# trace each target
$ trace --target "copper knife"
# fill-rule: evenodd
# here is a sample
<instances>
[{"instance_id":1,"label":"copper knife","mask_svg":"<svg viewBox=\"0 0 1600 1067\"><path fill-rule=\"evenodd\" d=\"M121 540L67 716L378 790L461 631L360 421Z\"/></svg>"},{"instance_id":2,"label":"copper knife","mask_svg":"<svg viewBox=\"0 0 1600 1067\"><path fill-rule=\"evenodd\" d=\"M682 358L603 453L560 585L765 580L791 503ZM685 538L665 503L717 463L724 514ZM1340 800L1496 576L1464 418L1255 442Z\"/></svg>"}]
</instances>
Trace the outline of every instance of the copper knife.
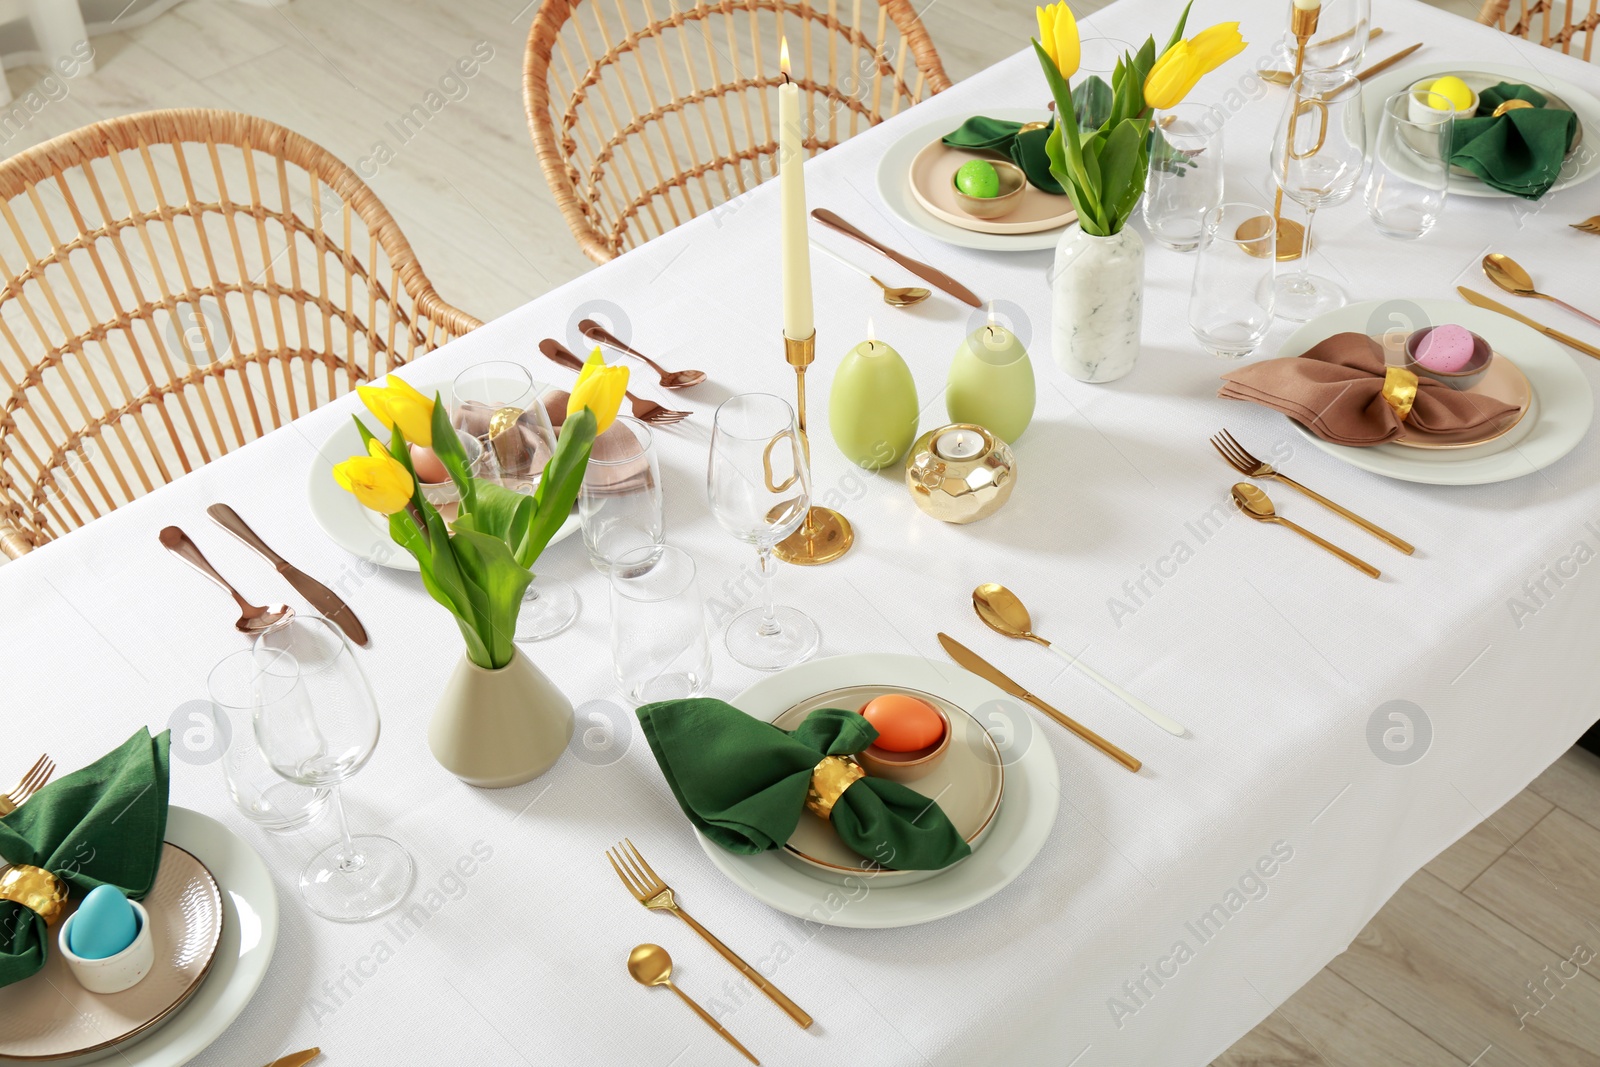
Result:
<instances>
[{"instance_id":1,"label":"copper knife","mask_svg":"<svg viewBox=\"0 0 1600 1067\"><path fill-rule=\"evenodd\" d=\"M899 253L877 241L828 209L818 208L810 211L811 217L824 225L853 238L871 248L921 278L960 300L974 307L982 307L983 303L974 293L949 276L930 266Z\"/></svg>"},{"instance_id":2,"label":"copper knife","mask_svg":"<svg viewBox=\"0 0 1600 1067\"><path fill-rule=\"evenodd\" d=\"M1457 286L1457 292L1462 298L1472 305L1499 313L1524 324L1550 338L1592 357L1600 359L1600 349L1567 334L1544 325L1488 297L1462 286Z\"/></svg>"},{"instance_id":3,"label":"copper knife","mask_svg":"<svg viewBox=\"0 0 1600 1067\"><path fill-rule=\"evenodd\" d=\"M959 666L991 683L1011 695L1030 704L1081 738L1136 773L1143 766L1140 761L1109 741L1044 702L977 654L942 632L937 635L941 646Z\"/></svg>"},{"instance_id":4,"label":"copper knife","mask_svg":"<svg viewBox=\"0 0 1600 1067\"><path fill-rule=\"evenodd\" d=\"M336 624L356 644L365 646L369 643L366 631L351 609L335 594L325 586L287 562L265 543L231 507L221 502L208 506L207 511L214 521L234 535L269 561L297 592L328 620Z\"/></svg>"},{"instance_id":5,"label":"copper knife","mask_svg":"<svg viewBox=\"0 0 1600 1067\"><path fill-rule=\"evenodd\" d=\"M301 1067L320 1054L320 1047L315 1047L293 1053L280 1058L265 1066L267 1067Z\"/></svg>"}]
</instances>

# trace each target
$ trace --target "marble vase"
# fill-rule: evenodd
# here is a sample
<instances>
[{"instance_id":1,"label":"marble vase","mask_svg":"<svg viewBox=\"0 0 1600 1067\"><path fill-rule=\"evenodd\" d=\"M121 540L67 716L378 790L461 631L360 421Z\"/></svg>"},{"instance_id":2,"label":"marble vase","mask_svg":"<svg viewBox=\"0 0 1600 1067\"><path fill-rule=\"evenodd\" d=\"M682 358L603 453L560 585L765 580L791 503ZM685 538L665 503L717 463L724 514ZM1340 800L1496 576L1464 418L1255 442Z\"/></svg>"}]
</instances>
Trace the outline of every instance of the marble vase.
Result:
<instances>
[{"instance_id":1,"label":"marble vase","mask_svg":"<svg viewBox=\"0 0 1600 1067\"><path fill-rule=\"evenodd\" d=\"M1115 381L1132 371L1139 355L1144 271L1144 246L1139 234L1130 227L1106 237L1091 235L1074 226L1068 228L1058 243L1051 279L1052 297L1052 353L1056 363L1072 377L1091 384Z\"/></svg>"}]
</instances>

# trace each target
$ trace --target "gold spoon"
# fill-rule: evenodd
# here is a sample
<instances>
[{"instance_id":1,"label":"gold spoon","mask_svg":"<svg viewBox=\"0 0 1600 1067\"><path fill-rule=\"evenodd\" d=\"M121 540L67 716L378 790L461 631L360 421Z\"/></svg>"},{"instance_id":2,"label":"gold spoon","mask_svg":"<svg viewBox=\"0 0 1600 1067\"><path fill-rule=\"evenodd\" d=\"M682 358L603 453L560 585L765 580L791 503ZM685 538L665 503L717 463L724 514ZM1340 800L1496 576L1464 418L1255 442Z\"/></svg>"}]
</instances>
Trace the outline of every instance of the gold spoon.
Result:
<instances>
[{"instance_id":1,"label":"gold spoon","mask_svg":"<svg viewBox=\"0 0 1600 1067\"><path fill-rule=\"evenodd\" d=\"M1031 617L1027 608L1013 592L998 583L983 583L976 587L972 595L973 605L981 620L993 630L1005 636L1029 640L1048 648L1077 668L1088 677L1160 727L1177 736L1184 736L1186 732L1182 725L1161 713L1089 667L1078 658L1031 631Z\"/></svg>"},{"instance_id":2,"label":"gold spoon","mask_svg":"<svg viewBox=\"0 0 1600 1067\"><path fill-rule=\"evenodd\" d=\"M759 1066L760 1061L752 1054L704 1009L671 981L672 962L668 951L658 945L646 943L636 946L630 953L628 960L628 969L633 978L641 984L648 986L665 986L672 990L712 1028L751 1062Z\"/></svg>"},{"instance_id":3,"label":"gold spoon","mask_svg":"<svg viewBox=\"0 0 1600 1067\"><path fill-rule=\"evenodd\" d=\"M1482 260L1482 269L1490 281L1501 289L1514 295L1539 298L1551 302L1592 323L1600 326L1600 320L1555 297L1535 289L1530 275L1522 266L1509 257L1499 253L1490 253Z\"/></svg>"},{"instance_id":4,"label":"gold spoon","mask_svg":"<svg viewBox=\"0 0 1600 1067\"><path fill-rule=\"evenodd\" d=\"M1374 579L1380 577L1380 571L1376 568L1289 520L1276 516L1272 502L1265 493L1253 484L1242 482L1233 485L1231 492L1235 504L1249 517L1258 521L1283 525L1295 531Z\"/></svg>"},{"instance_id":5,"label":"gold spoon","mask_svg":"<svg viewBox=\"0 0 1600 1067\"><path fill-rule=\"evenodd\" d=\"M931 295L931 290L921 287L891 287L876 277L842 256L812 239L811 245L877 284L883 292L883 300L892 307L902 308L914 306L928 299Z\"/></svg>"}]
</instances>

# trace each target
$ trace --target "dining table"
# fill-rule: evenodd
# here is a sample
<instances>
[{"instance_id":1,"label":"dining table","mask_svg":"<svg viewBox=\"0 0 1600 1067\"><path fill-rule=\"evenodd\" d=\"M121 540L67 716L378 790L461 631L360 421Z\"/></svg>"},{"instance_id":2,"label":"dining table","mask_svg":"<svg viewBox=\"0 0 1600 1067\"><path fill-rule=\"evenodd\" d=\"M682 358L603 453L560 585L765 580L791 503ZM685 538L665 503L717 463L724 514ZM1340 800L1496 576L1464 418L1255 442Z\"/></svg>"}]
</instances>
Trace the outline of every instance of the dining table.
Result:
<instances>
[{"instance_id":1,"label":"dining table","mask_svg":"<svg viewBox=\"0 0 1600 1067\"><path fill-rule=\"evenodd\" d=\"M260 852L277 883L282 920L271 970L245 1011L194 1063L241 1067L315 1044L329 1063L734 1064L738 1055L672 997L634 984L625 966L633 945L657 941L674 954L674 978L766 1064L1201 1066L1223 1053L1340 954L1408 878L1523 789L1593 724L1600 669L1591 638L1600 603L1600 474L1593 428L1566 458L1493 485L1428 485L1385 478L1324 454L1275 412L1215 396L1225 365L1200 351L1186 323L1193 258L1147 242L1142 351L1133 374L1106 385L1074 381L1051 362L1050 250L1004 253L947 246L897 218L880 199L875 174L884 151L916 127L1049 100L1036 55L1020 40L1017 54L806 162L807 200L970 286L987 305L979 310L940 294L910 310L885 306L876 287L826 256L813 258L818 355L808 377L813 498L851 521L856 543L836 563L780 567L776 594L817 620L823 656L881 651L948 663L936 637L943 630L1144 764L1135 774L1036 712L1015 711L1024 744L1049 745L1059 770L1057 819L1036 859L990 899L934 923L856 930L830 921L849 896L803 919L754 901L710 863L668 787L611 668L608 585L575 535L548 550L538 568L575 585L582 607L571 628L523 649L577 707L573 744L553 769L527 785L497 791L464 786L430 757L426 723L461 649L455 626L411 573L339 549L311 519L306 486L326 441L360 409L349 394L0 568L1 754L20 771L47 750L64 770L88 763L142 725L173 730L171 802L217 818ZM668 366L706 369L705 385L668 394L635 365L634 390L692 415L654 433L664 481L667 540L695 558L716 646L710 694L731 701L761 677L725 654L719 630L760 596L755 554L720 528L706 502L707 453L717 404L739 392L795 393L780 330L777 182L769 180L401 369L413 384L436 387L477 362L512 359L563 390L574 377L538 355L545 336L578 347L577 322L592 317ZM212 665L246 645L228 598L165 552L158 531L179 524L248 598L301 604L266 563L206 517L212 503L227 502L280 554L346 599L372 636L358 654L384 719L376 755L344 791L352 823L401 841L417 861L416 889L396 913L366 924L327 923L299 905L297 871L334 834L329 821L292 835L266 834L233 809L219 770L189 744ZM870 331L902 353L919 389L923 430L945 424L945 373L958 344L986 321L989 305L1030 350L1039 388L1035 419L1015 446L1017 489L1000 512L972 525L943 524L918 511L898 468L866 472L845 460L828 436L830 372ZM1452 299L1459 283L1490 291L1477 266L1487 250L1506 252L1569 294L1592 276L1600 241L1567 225L1594 213L1597 196L1582 185L1537 200L1455 197L1426 238L1405 243L1378 234L1358 200L1319 213L1312 264L1358 299ZM1200 0L1191 26L1237 18L1250 45L1193 93L1224 113L1226 198L1270 204L1269 146L1286 93L1255 75L1283 65L1288 6L1280 0ZM1420 40L1403 68L1478 60L1549 73L1600 94L1600 70L1413 0L1384 0L1369 61ZM1291 534L1243 518L1228 498L1236 476L1207 441L1225 427L1252 452L1416 545L1406 556L1288 490L1266 483L1283 512L1381 567L1375 581ZM799 1028L680 923L638 905L605 858L626 837L690 910L817 1020ZM1045 650L991 633L972 611L973 588L1005 583L1032 608L1034 627L1188 729L1167 734ZM1120 0L1082 20L1082 34L1138 42L1171 26L1168 0ZM896 285L912 278L815 223L810 236ZM1516 306L1594 344L1600 329L1530 300ZM1469 1019L1460 1044L1479 1047L1516 1021ZM1277 322L1262 351L1270 356L1294 328ZM1592 388L1600 362L1569 353Z\"/></svg>"}]
</instances>

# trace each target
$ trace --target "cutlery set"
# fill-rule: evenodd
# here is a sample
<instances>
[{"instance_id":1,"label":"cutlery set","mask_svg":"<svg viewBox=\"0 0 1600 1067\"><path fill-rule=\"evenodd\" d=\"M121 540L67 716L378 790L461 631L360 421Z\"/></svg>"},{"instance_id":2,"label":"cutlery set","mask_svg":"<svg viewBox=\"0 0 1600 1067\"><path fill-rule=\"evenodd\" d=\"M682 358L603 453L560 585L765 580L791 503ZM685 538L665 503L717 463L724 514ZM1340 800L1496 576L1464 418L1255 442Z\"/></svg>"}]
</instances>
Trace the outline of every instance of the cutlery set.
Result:
<instances>
[{"instance_id":1,"label":"cutlery set","mask_svg":"<svg viewBox=\"0 0 1600 1067\"><path fill-rule=\"evenodd\" d=\"M1590 323L1600 326L1600 319L1536 288L1530 274L1516 261L1501 253L1488 253L1482 260L1482 268L1486 277L1502 291L1518 296L1545 300ZM1471 305L1494 311L1521 323L1558 342L1594 358L1600 358L1600 348L1547 326L1465 286L1457 286L1457 293ZM1600 216L1576 227L1584 230L1589 223L1596 223Z\"/></svg>"},{"instance_id":2,"label":"cutlery set","mask_svg":"<svg viewBox=\"0 0 1600 1067\"><path fill-rule=\"evenodd\" d=\"M679 918L803 1028L809 1028L814 1020L764 976L688 914L677 902L673 890L656 874L631 841L625 840L606 852L607 859L631 895L650 911L666 911ZM686 1002L705 1022L753 1063L760 1063L748 1050L697 1003L670 981L672 959L665 948L647 943L633 948L628 961L629 973L645 986L665 985Z\"/></svg>"},{"instance_id":3,"label":"cutlery set","mask_svg":"<svg viewBox=\"0 0 1600 1067\"><path fill-rule=\"evenodd\" d=\"M1248 478L1268 479L1287 485L1408 555L1415 551L1411 544L1299 483L1248 452L1225 428L1209 441L1228 465ZM1270 498L1258 487L1247 482L1240 482L1231 487L1231 498L1240 511L1252 519L1264 523L1284 526L1300 534L1370 577L1379 578L1381 573L1377 568L1293 522L1278 515Z\"/></svg>"},{"instance_id":4,"label":"cutlery set","mask_svg":"<svg viewBox=\"0 0 1600 1067\"><path fill-rule=\"evenodd\" d=\"M810 212L811 217L826 227L850 237L885 257L944 292L973 307L981 308L985 305L972 291L948 275L927 264L900 253L875 239L830 210L817 207ZM883 290L886 303L899 307L911 306L925 300L928 291L919 287L898 289L890 287L821 245L816 245L835 258L839 259L859 272L865 274Z\"/></svg>"},{"instance_id":5,"label":"cutlery set","mask_svg":"<svg viewBox=\"0 0 1600 1067\"><path fill-rule=\"evenodd\" d=\"M266 544L229 505L217 502L206 510L217 524L232 533L269 562L306 601L357 644L365 647L369 640L364 627L347 604L329 589L285 560ZM191 538L179 526L171 525L160 530L159 539L164 547L217 584L229 594L240 608L241 614L235 625L236 630L252 637L274 632L288 625L295 616L294 608L281 604L260 606L250 603L208 560Z\"/></svg>"}]
</instances>

